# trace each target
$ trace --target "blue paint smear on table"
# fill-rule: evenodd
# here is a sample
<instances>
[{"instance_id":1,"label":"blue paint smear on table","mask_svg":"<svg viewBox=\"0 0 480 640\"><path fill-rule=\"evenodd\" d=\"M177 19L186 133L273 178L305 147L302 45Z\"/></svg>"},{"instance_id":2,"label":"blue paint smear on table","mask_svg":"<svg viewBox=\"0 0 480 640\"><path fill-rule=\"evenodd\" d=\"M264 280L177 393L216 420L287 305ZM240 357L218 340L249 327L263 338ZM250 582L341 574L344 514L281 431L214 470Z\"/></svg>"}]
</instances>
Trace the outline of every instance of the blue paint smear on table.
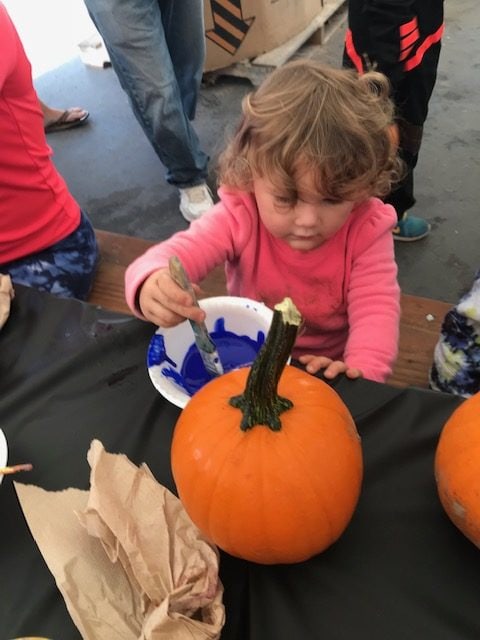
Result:
<instances>
[{"instance_id":1,"label":"blue paint smear on table","mask_svg":"<svg viewBox=\"0 0 480 640\"><path fill-rule=\"evenodd\" d=\"M162 368L162 375L171 378L191 396L214 377L205 368L202 360L194 341L188 350L178 371L177 364L167 355L163 335L155 334L150 344L147 355L147 363L148 367L159 365L166 363L172 366ZM218 318L214 325L214 329L210 334L216 345L225 373L237 368L251 365L265 340L265 335L264 331L258 331L256 340L244 335L239 335L225 329L225 318Z\"/></svg>"}]
</instances>

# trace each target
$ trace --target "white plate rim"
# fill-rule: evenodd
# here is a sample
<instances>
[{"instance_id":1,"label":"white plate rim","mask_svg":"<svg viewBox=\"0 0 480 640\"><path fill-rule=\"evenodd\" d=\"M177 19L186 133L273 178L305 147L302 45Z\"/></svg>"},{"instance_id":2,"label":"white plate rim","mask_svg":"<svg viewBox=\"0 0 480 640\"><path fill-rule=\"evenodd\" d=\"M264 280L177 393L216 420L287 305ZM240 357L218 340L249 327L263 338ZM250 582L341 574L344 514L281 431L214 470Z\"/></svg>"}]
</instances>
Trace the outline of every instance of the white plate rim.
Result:
<instances>
[{"instance_id":1,"label":"white plate rim","mask_svg":"<svg viewBox=\"0 0 480 640\"><path fill-rule=\"evenodd\" d=\"M6 438L1 428L0 429L0 467L6 466L8 458L8 448ZM2 480L3 476L4 475L0 475L0 484Z\"/></svg>"}]
</instances>

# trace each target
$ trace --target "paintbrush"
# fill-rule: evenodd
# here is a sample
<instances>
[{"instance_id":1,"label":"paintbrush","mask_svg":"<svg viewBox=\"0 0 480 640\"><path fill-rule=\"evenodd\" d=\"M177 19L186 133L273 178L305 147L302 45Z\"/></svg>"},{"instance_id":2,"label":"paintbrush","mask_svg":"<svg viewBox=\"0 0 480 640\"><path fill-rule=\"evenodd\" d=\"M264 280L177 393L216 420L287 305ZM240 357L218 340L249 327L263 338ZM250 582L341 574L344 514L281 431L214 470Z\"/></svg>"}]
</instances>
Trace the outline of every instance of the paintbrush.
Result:
<instances>
[{"instance_id":1,"label":"paintbrush","mask_svg":"<svg viewBox=\"0 0 480 640\"><path fill-rule=\"evenodd\" d=\"M193 320L189 320L193 330L195 341L197 347L205 367L210 374L214 376L218 376L224 373L220 358L215 344L208 332L207 328L204 322L197 322ZM195 292L181 262L177 256L172 256L169 261L169 267L170 275L177 284L191 295L194 305L199 306Z\"/></svg>"}]
</instances>

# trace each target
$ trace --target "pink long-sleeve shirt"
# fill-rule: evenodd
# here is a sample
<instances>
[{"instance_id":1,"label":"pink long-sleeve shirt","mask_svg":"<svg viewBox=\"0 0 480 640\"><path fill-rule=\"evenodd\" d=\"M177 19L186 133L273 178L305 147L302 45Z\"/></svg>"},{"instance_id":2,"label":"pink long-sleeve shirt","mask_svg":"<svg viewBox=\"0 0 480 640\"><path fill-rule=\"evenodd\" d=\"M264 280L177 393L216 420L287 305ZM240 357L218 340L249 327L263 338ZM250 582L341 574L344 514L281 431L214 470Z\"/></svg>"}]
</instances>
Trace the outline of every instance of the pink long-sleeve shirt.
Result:
<instances>
[{"instance_id":1,"label":"pink long-sleeve shirt","mask_svg":"<svg viewBox=\"0 0 480 640\"><path fill-rule=\"evenodd\" d=\"M291 297L304 318L305 328L298 338L292 355L315 354L345 361L348 366L360 369L366 378L384 382L390 373L397 354L400 310L400 293L391 231L397 219L394 209L374 197L355 207L342 228L331 238L314 250L303 252L293 249L283 240L273 237L261 222L253 194L220 188L220 202L209 212L193 223L188 230L176 233L171 238L152 247L128 267L125 278L127 303L137 316L142 317L136 303L137 292L147 277L157 269L168 266L169 257L175 254L179 257L192 281L199 282L217 265L225 264L228 292L232 295L242 296L261 301L271 308L286 296Z\"/></svg>"}]
</instances>

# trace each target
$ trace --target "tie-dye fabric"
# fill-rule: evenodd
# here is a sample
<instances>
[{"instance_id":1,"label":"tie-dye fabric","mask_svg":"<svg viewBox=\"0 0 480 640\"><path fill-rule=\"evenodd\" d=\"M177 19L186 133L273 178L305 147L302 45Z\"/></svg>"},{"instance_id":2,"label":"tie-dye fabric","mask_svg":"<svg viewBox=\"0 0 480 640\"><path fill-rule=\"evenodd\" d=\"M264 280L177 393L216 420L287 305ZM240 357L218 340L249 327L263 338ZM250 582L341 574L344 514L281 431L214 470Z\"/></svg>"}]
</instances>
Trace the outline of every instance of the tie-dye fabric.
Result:
<instances>
[{"instance_id":1,"label":"tie-dye fabric","mask_svg":"<svg viewBox=\"0 0 480 640\"><path fill-rule=\"evenodd\" d=\"M98 248L93 228L87 216L82 211L80 223L77 229L61 241L42 251L8 263L0 265L0 272L11 275L12 282L48 292L59 297L68 297L86 300L92 287L98 260Z\"/></svg>"},{"instance_id":2,"label":"tie-dye fabric","mask_svg":"<svg viewBox=\"0 0 480 640\"><path fill-rule=\"evenodd\" d=\"M479 271L470 290L452 310L448 312L442 324L440 337L434 352L434 360L430 373L430 386L434 389L468 397L480 391L480 271Z\"/></svg>"}]
</instances>

